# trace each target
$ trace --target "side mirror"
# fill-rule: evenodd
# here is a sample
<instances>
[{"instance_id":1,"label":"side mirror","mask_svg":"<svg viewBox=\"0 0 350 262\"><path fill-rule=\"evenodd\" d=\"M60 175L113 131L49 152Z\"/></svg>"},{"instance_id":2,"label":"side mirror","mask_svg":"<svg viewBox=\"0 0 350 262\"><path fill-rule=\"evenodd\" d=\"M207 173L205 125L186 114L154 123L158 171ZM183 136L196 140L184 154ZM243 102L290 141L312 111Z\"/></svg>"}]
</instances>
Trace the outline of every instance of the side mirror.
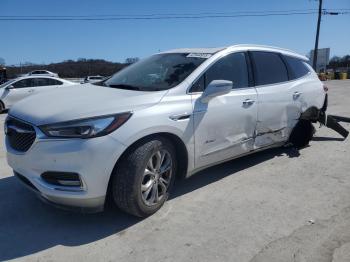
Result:
<instances>
[{"instance_id":1,"label":"side mirror","mask_svg":"<svg viewBox=\"0 0 350 262\"><path fill-rule=\"evenodd\" d=\"M14 89L14 86L12 85L10 85L5 88L5 89L9 90L10 89Z\"/></svg>"},{"instance_id":2,"label":"side mirror","mask_svg":"<svg viewBox=\"0 0 350 262\"><path fill-rule=\"evenodd\" d=\"M210 102L209 101L210 99L214 97L223 95L228 93L232 90L233 84L233 82L232 81L224 80L213 80L206 88L202 95L201 101L204 103Z\"/></svg>"}]
</instances>

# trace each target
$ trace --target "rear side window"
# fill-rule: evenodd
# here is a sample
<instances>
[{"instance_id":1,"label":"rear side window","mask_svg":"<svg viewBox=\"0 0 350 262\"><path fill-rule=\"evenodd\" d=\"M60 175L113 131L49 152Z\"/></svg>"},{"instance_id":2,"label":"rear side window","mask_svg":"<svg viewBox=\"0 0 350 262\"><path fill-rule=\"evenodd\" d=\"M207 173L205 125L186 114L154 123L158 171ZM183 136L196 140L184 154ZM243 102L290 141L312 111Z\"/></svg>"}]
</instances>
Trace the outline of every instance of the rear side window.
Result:
<instances>
[{"instance_id":1,"label":"rear side window","mask_svg":"<svg viewBox=\"0 0 350 262\"><path fill-rule=\"evenodd\" d=\"M287 69L279 54L271 52L253 51L255 52L251 52L254 63L254 73L256 85L262 85L273 84L281 82L288 81L288 74Z\"/></svg>"},{"instance_id":2,"label":"rear side window","mask_svg":"<svg viewBox=\"0 0 350 262\"><path fill-rule=\"evenodd\" d=\"M202 77L199 78L194 84L191 89L191 92L202 92L208 84L214 80L228 80L233 82L233 89L238 88L243 88L249 86L248 70L246 60L245 53L234 53L226 56L222 58L209 68Z\"/></svg>"},{"instance_id":3,"label":"rear side window","mask_svg":"<svg viewBox=\"0 0 350 262\"><path fill-rule=\"evenodd\" d=\"M55 79L49 79L49 85L61 85L64 83L60 81Z\"/></svg>"},{"instance_id":4,"label":"rear side window","mask_svg":"<svg viewBox=\"0 0 350 262\"><path fill-rule=\"evenodd\" d=\"M35 86L46 86L50 85L50 79L44 78L35 78L34 80Z\"/></svg>"},{"instance_id":5,"label":"rear side window","mask_svg":"<svg viewBox=\"0 0 350 262\"><path fill-rule=\"evenodd\" d=\"M307 75L310 71L309 69L302 60L294 57L288 56L284 56L285 58L285 60L289 67L291 79L296 79L304 76Z\"/></svg>"}]
</instances>

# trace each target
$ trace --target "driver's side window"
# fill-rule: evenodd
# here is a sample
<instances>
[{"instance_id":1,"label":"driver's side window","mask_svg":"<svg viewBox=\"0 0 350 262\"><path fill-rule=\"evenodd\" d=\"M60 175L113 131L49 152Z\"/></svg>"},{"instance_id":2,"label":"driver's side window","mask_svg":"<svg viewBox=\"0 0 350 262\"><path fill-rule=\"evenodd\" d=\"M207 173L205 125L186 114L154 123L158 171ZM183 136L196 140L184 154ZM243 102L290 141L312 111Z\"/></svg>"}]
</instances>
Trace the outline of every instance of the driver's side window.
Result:
<instances>
[{"instance_id":1,"label":"driver's side window","mask_svg":"<svg viewBox=\"0 0 350 262\"><path fill-rule=\"evenodd\" d=\"M230 54L222 58L213 65L195 82L191 88L190 92L203 92L209 83L214 80L228 80L233 82L233 89L237 88L241 88L248 87L249 85L248 70L245 53L241 52Z\"/></svg>"}]
</instances>

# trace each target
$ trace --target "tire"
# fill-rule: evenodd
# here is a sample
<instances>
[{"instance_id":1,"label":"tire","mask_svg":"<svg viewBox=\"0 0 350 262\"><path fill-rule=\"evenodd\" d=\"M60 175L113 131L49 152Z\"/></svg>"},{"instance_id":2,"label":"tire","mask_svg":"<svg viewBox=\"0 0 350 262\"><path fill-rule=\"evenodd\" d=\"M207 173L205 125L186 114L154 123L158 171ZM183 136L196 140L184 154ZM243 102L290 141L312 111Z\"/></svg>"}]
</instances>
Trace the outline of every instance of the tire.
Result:
<instances>
[{"instance_id":1,"label":"tire","mask_svg":"<svg viewBox=\"0 0 350 262\"><path fill-rule=\"evenodd\" d=\"M299 149L303 148L307 146L311 140L315 132L315 128L309 120L299 120L299 121L294 128L291 134L289 139L289 143L292 144L295 148Z\"/></svg>"},{"instance_id":2,"label":"tire","mask_svg":"<svg viewBox=\"0 0 350 262\"><path fill-rule=\"evenodd\" d=\"M112 193L114 201L120 209L130 214L140 217L146 217L151 215L158 211L168 198L171 189L173 185L177 169L176 158L176 152L174 147L170 141L161 137L153 137L142 142L130 148L117 166L112 175Z\"/></svg>"}]
</instances>

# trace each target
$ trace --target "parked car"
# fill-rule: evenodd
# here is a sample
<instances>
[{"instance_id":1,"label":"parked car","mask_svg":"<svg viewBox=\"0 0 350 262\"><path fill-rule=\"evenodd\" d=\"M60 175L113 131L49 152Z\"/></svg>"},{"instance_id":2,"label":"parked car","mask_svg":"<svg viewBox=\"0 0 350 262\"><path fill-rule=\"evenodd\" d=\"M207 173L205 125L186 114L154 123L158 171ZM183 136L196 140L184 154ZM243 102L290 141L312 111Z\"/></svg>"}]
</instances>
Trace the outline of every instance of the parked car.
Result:
<instances>
[{"instance_id":1,"label":"parked car","mask_svg":"<svg viewBox=\"0 0 350 262\"><path fill-rule=\"evenodd\" d=\"M176 177L184 177L210 166L258 151L291 143L300 146L308 145L314 131L311 121L325 106L326 93L315 72L307 63L307 58L285 49L250 45L237 45L225 48L197 49L182 49L159 53L133 64L100 83L88 84L89 88L74 88L44 93L21 101L11 109L5 125L6 137L7 159L16 176L46 200L54 205L89 211L102 210L107 194L111 194L117 206L128 213L142 217L155 213L166 202Z\"/></svg>"},{"instance_id":2,"label":"parked car","mask_svg":"<svg viewBox=\"0 0 350 262\"><path fill-rule=\"evenodd\" d=\"M15 103L31 95L36 94L56 88L61 87L77 84L63 79L51 77L41 76L40 77L34 76L28 76L26 77L22 77L11 80L1 85L0 86L0 113L4 110L8 109Z\"/></svg>"},{"instance_id":3,"label":"parked car","mask_svg":"<svg viewBox=\"0 0 350 262\"><path fill-rule=\"evenodd\" d=\"M59 74L55 73L45 70L37 70L30 72L26 75L31 76L47 76L58 77L58 75Z\"/></svg>"},{"instance_id":4,"label":"parked car","mask_svg":"<svg viewBox=\"0 0 350 262\"><path fill-rule=\"evenodd\" d=\"M95 83L101 81L106 77L103 76L87 76L87 78L86 76L82 82L81 81L82 85L84 83Z\"/></svg>"}]
</instances>

